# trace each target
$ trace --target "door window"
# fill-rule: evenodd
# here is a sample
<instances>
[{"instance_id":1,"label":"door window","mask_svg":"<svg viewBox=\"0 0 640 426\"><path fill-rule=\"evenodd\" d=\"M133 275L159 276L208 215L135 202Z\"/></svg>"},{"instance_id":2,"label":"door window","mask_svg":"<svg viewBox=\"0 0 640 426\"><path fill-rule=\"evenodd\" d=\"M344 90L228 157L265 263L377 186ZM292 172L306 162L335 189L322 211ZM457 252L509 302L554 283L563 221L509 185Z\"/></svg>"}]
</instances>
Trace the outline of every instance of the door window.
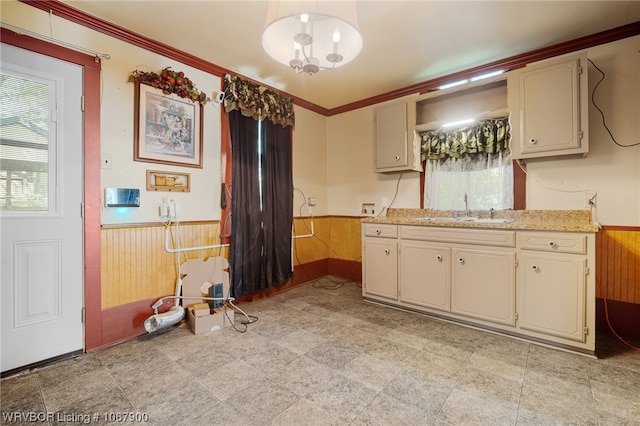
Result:
<instances>
[{"instance_id":1,"label":"door window","mask_svg":"<svg viewBox=\"0 0 640 426\"><path fill-rule=\"evenodd\" d=\"M4 69L0 75L0 211L5 212L15 211L30 212L49 212L55 179L50 170L52 152L50 143L51 99L55 87L51 81L39 81L30 76L8 73Z\"/></svg>"}]
</instances>

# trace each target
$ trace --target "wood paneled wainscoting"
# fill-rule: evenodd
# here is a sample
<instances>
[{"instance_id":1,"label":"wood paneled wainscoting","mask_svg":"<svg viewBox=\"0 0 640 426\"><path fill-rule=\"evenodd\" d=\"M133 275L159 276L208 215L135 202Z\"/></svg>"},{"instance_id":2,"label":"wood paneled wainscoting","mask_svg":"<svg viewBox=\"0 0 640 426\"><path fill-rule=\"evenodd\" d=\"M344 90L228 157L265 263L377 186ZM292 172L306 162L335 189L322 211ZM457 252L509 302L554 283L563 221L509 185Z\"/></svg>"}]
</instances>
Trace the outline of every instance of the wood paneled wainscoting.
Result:
<instances>
[{"instance_id":1,"label":"wood paneled wainscoting","mask_svg":"<svg viewBox=\"0 0 640 426\"><path fill-rule=\"evenodd\" d=\"M607 316L612 327L619 335L636 338L640 338L640 227L620 226L603 226L602 230L596 235L596 307L597 329L602 330L609 330Z\"/></svg>"},{"instance_id":2,"label":"wood paneled wainscoting","mask_svg":"<svg viewBox=\"0 0 640 426\"><path fill-rule=\"evenodd\" d=\"M165 227L160 225L138 225L125 227L103 227L101 234L102 269L101 273L102 291L102 308L105 309L133 302L155 298L174 293L177 276L176 254L165 251ZM179 237L182 247L206 246L219 244L219 224L215 223L197 223L181 224L179 228ZM226 249L209 249L182 253L182 263L188 258L207 258L211 256L226 255ZM178 233L173 225L170 231L169 248L178 247Z\"/></svg>"},{"instance_id":3,"label":"wood paneled wainscoting","mask_svg":"<svg viewBox=\"0 0 640 426\"><path fill-rule=\"evenodd\" d=\"M102 347L124 341L145 333L143 323L152 313L151 305L160 297L174 294L177 275L177 254L165 251L165 226L158 224L135 224L131 225L104 225L101 230L101 271ZM287 283L267 290L253 297L262 297L329 275L361 282L360 235L360 218L326 216L317 218L299 217L294 219L294 233L303 238L295 238L293 247L294 277ZM210 246L219 244L219 221L181 223L178 231L175 226L171 226L168 244L169 248ZM184 252L180 257L181 263L188 259L199 258L206 259L212 256L228 257L227 247ZM161 308L161 312L172 306L171 300L167 300Z\"/></svg>"}]
</instances>

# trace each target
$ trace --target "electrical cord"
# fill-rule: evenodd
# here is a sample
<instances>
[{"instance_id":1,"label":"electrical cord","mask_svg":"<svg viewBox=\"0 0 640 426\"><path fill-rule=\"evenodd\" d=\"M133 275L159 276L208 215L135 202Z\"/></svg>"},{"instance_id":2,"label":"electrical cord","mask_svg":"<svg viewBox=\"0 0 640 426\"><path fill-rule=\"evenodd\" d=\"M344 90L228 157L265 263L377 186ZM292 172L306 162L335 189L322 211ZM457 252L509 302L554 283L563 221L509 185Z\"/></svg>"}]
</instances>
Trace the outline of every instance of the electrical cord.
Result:
<instances>
[{"instance_id":1,"label":"electrical cord","mask_svg":"<svg viewBox=\"0 0 640 426\"><path fill-rule=\"evenodd\" d=\"M354 283L361 288L361 283L353 280L347 280L337 281L327 276L316 280L312 283L312 287L318 289L331 290L335 290L345 285L345 284ZM320 281L330 281L331 284L324 284Z\"/></svg>"},{"instance_id":2,"label":"electrical cord","mask_svg":"<svg viewBox=\"0 0 640 426\"><path fill-rule=\"evenodd\" d=\"M516 162L520 168L527 176L532 178L541 186L546 189L547 189L559 192L568 193L584 193L585 195L589 194L593 194L589 201L595 203L595 200L597 193L596 191L586 189L580 190L570 190L566 189L554 188L545 184L539 180L534 175L530 175L529 173L523 166L520 159L517 159Z\"/></svg>"},{"instance_id":3,"label":"electrical cord","mask_svg":"<svg viewBox=\"0 0 640 426\"><path fill-rule=\"evenodd\" d=\"M255 323L259 318L256 316L249 315L233 303L234 298L228 296L224 301L226 305L230 306L235 311L241 313L247 320L240 323L246 326L243 331L236 327L225 310L225 315L234 329L239 332L244 333L247 329L249 324ZM172 232L170 232L173 244L174 242L179 250L182 248L180 229L180 223L176 215L174 218L174 224L176 232L175 240ZM179 281L182 277L181 272L181 255L184 254L185 258L189 260L185 252L181 250L176 252L177 273ZM203 297L202 300L222 300L219 298L211 298ZM176 299L181 298L183 300L184 296L171 296ZM171 221L164 226L171 227ZM219 248L219 255L221 252L221 248Z\"/></svg>"},{"instance_id":4,"label":"electrical cord","mask_svg":"<svg viewBox=\"0 0 640 426\"><path fill-rule=\"evenodd\" d=\"M213 236L212 241L216 241L216 240L221 244L222 244L221 235L222 231L227 225L230 219L230 215L228 215L225 219L225 220L224 224L219 224L217 233ZM213 248L209 249L209 253L207 257L221 257L222 255L222 247L216 247L218 248ZM217 250L217 256L213 256L215 255L214 251Z\"/></svg>"},{"instance_id":5,"label":"electrical cord","mask_svg":"<svg viewBox=\"0 0 640 426\"><path fill-rule=\"evenodd\" d=\"M334 283L329 286L324 286L319 283L319 279L313 280L312 286L315 288L336 289L348 282L355 282L360 286L362 285L355 281L348 280L340 282L335 281L330 279ZM309 233L311 233L310 229L307 225L304 219L302 212L303 207L307 204L307 198L303 191L298 188L293 189L297 191L302 195L304 202L300 205L299 210L300 220ZM294 244L294 255L299 266L305 274L308 279L311 279L311 276L306 269L298 257L297 246L298 245ZM340 258L339 254L323 240L314 233L313 236L325 246L339 258ZM362 257L361 256L354 260L357 261ZM396 191L397 194L397 188ZM295 230L294 233L295 236Z\"/></svg>"},{"instance_id":6,"label":"electrical cord","mask_svg":"<svg viewBox=\"0 0 640 426\"><path fill-rule=\"evenodd\" d=\"M596 280L598 287L603 299L604 308L605 312L605 318L608 326L611 331L614 335L619 340L627 346L633 349L633 350L640 351L640 348L636 347L629 343L625 340L616 332L611 323L609 315L607 300L605 293L603 290L600 280L596 277Z\"/></svg>"},{"instance_id":7,"label":"electrical cord","mask_svg":"<svg viewBox=\"0 0 640 426\"><path fill-rule=\"evenodd\" d=\"M231 307L235 311L240 312L248 320L244 321L241 321L241 324L244 325L244 329L240 329L236 327L235 323L231 319L228 314L226 308L224 312L226 317L230 324L234 329L236 331L240 333L246 333L249 324L252 324L258 321L258 317L256 316L246 314L244 311L229 301L227 301L227 305Z\"/></svg>"},{"instance_id":8,"label":"electrical cord","mask_svg":"<svg viewBox=\"0 0 640 426\"><path fill-rule=\"evenodd\" d=\"M616 140L608 126L607 126L604 113L600 107L596 104L595 99L595 95L596 91L600 84L605 80L605 74L591 59L587 59L601 75L601 79L597 82L592 92L591 101L595 108L599 111L602 118L602 122L604 127L609 134L613 142L617 145L621 147L632 147L640 145L640 142L626 145L620 143Z\"/></svg>"},{"instance_id":9,"label":"electrical cord","mask_svg":"<svg viewBox=\"0 0 640 426\"><path fill-rule=\"evenodd\" d=\"M591 59L587 59L601 75L600 79L596 84L591 94L591 101L593 105L599 112L602 118L602 123L612 140L617 146L624 147L632 147L640 145L640 142L626 145L618 142L606 123L605 115L603 111L596 102L595 97L597 89L604 80L606 75ZM589 192L594 194L589 198L588 203L591 209L595 204L595 199L597 195L597 192L589 190L565 190L548 186L541 182L534 176L529 174L522 164L519 158L516 162L522 171L528 176L533 178L538 184L547 189L559 192L572 193L584 193L585 197Z\"/></svg>"},{"instance_id":10,"label":"electrical cord","mask_svg":"<svg viewBox=\"0 0 640 426\"><path fill-rule=\"evenodd\" d=\"M530 177L541 186L546 189L553 191L565 193L583 193L586 198L587 194L592 196L587 200L588 206L589 204L590 221L594 221L593 214L593 209L596 203L595 200L597 196L597 192L592 190L568 190L556 188L551 187L543 183L535 176L530 174L524 167L521 163L521 159L517 159L516 162L520 168L525 174L526 176Z\"/></svg>"},{"instance_id":11,"label":"electrical cord","mask_svg":"<svg viewBox=\"0 0 640 426\"><path fill-rule=\"evenodd\" d=\"M396 186L395 193L389 206L385 207L381 209L376 217L378 217L384 212L388 210L393 204L396 199L397 195L398 195L399 185L401 178L404 172L401 172L396 183Z\"/></svg>"}]
</instances>

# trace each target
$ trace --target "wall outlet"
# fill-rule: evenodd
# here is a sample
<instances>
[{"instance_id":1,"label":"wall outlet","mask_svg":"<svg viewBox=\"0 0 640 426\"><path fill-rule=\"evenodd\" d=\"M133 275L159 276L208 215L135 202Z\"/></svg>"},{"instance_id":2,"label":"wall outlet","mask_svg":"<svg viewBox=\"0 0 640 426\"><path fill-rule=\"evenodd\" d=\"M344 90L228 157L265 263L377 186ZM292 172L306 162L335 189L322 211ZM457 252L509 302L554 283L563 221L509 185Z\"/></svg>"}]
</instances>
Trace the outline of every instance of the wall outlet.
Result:
<instances>
[{"instance_id":1,"label":"wall outlet","mask_svg":"<svg viewBox=\"0 0 640 426\"><path fill-rule=\"evenodd\" d=\"M369 216L373 216L376 214L376 210L375 203L362 203L361 212L362 215Z\"/></svg>"},{"instance_id":2,"label":"wall outlet","mask_svg":"<svg viewBox=\"0 0 640 426\"><path fill-rule=\"evenodd\" d=\"M316 197L311 197L311 196L307 198L307 203L309 207L315 207L317 203Z\"/></svg>"},{"instance_id":3,"label":"wall outlet","mask_svg":"<svg viewBox=\"0 0 640 426\"><path fill-rule=\"evenodd\" d=\"M596 207L596 200L597 192L591 191L585 191L584 196L585 194L585 208L589 208Z\"/></svg>"},{"instance_id":4,"label":"wall outlet","mask_svg":"<svg viewBox=\"0 0 640 426\"><path fill-rule=\"evenodd\" d=\"M388 206L388 197L382 197L381 200L381 208L387 208Z\"/></svg>"},{"instance_id":5,"label":"wall outlet","mask_svg":"<svg viewBox=\"0 0 640 426\"><path fill-rule=\"evenodd\" d=\"M159 207L159 215L162 221L168 221L175 220L176 216L176 205L174 200L163 196L162 203Z\"/></svg>"}]
</instances>

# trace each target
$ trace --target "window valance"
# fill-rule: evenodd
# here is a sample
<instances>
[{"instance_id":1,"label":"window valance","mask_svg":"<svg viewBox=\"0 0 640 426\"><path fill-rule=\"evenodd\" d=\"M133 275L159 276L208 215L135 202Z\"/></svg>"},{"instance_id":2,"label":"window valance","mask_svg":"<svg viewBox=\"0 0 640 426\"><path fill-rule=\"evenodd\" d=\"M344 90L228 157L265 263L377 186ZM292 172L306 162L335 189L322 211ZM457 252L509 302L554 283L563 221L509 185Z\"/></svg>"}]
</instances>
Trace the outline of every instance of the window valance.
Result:
<instances>
[{"instance_id":1,"label":"window valance","mask_svg":"<svg viewBox=\"0 0 640 426\"><path fill-rule=\"evenodd\" d=\"M496 153L509 149L511 130L508 116L503 118L485 119L464 127L453 129L441 129L418 132L421 145L421 160L432 159L458 158L479 153Z\"/></svg>"},{"instance_id":2,"label":"window valance","mask_svg":"<svg viewBox=\"0 0 640 426\"><path fill-rule=\"evenodd\" d=\"M236 76L225 75L225 82L226 86L224 103L225 109L228 112L235 110L239 110L243 116L251 117L257 120L267 119L275 124L279 124L285 127L289 126L294 127L295 121L293 102L291 98L286 98L264 86L258 85L242 79Z\"/></svg>"}]
</instances>

